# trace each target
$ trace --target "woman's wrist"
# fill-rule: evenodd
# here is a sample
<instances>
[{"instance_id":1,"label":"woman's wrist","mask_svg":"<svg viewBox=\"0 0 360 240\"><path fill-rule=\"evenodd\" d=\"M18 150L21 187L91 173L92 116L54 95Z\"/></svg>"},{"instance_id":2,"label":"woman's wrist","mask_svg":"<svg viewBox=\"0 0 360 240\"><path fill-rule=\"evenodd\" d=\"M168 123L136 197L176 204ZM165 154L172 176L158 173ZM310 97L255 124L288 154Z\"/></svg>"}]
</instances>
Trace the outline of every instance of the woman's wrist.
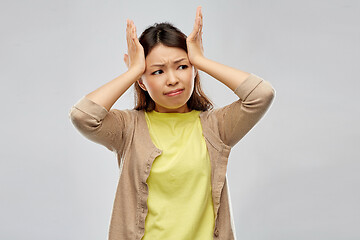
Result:
<instances>
[{"instance_id":1,"label":"woman's wrist","mask_svg":"<svg viewBox=\"0 0 360 240\"><path fill-rule=\"evenodd\" d=\"M190 61L194 67L198 69L199 70L204 71L204 67L206 64L207 58L204 56L199 56L195 58L194 57L193 61Z\"/></svg>"},{"instance_id":2,"label":"woman's wrist","mask_svg":"<svg viewBox=\"0 0 360 240\"><path fill-rule=\"evenodd\" d=\"M137 67L130 67L127 72L127 73L133 77L134 77L134 82L141 78L142 74L143 76L144 70L144 69Z\"/></svg>"},{"instance_id":3,"label":"woman's wrist","mask_svg":"<svg viewBox=\"0 0 360 240\"><path fill-rule=\"evenodd\" d=\"M209 60L209 59L204 56L201 56L197 57L194 61L193 63L192 61L193 66L199 70L206 72L206 65L208 64Z\"/></svg>"}]
</instances>

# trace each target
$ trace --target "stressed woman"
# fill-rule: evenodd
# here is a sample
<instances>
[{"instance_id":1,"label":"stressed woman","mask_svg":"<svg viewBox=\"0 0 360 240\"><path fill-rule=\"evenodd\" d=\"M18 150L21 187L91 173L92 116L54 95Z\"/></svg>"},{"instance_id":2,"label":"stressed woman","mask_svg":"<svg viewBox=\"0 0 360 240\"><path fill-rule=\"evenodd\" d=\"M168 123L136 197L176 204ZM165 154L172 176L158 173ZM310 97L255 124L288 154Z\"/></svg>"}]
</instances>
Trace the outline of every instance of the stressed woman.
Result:
<instances>
[{"instance_id":1,"label":"stressed woman","mask_svg":"<svg viewBox=\"0 0 360 240\"><path fill-rule=\"evenodd\" d=\"M271 84L253 73L248 73L222 64L204 57L202 42L202 31L203 21L201 7L197 8L193 31L187 36L171 24L167 23L155 24L144 31L138 39L134 22L128 19L126 32L128 51L124 58L128 71L80 99L71 109L70 117L74 125L85 137L106 147L117 154L120 172L109 232L109 240L131 239L158 240L185 240L236 239L226 175L227 164L230 150L261 118L272 103L275 92ZM199 71L205 72L229 87L240 99L222 108L214 109L211 102L201 89ZM113 105L132 84L135 88L136 107L130 110L111 109Z\"/></svg>"}]
</instances>

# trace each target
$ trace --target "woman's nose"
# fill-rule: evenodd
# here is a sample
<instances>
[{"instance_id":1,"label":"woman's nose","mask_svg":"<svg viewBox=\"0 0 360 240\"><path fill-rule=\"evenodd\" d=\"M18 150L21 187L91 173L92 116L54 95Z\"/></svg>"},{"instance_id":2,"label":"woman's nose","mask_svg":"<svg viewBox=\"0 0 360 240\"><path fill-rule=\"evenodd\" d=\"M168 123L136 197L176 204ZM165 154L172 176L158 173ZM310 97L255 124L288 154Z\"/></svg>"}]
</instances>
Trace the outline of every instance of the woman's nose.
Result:
<instances>
[{"instance_id":1,"label":"woman's nose","mask_svg":"<svg viewBox=\"0 0 360 240\"><path fill-rule=\"evenodd\" d=\"M178 83L178 79L175 73L171 72L168 72L167 79L167 85L176 85Z\"/></svg>"}]
</instances>

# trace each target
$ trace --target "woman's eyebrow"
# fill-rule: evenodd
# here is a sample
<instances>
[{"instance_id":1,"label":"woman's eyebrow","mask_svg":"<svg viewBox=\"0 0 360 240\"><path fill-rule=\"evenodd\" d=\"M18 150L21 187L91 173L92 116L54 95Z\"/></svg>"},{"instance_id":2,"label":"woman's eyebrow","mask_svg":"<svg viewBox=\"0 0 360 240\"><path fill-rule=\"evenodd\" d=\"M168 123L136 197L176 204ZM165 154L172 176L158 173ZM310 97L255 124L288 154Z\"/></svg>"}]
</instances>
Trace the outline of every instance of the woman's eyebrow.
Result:
<instances>
[{"instance_id":1,"label":"woman's eyebrow","mask_svg":"<svg viewBox=\"0 0 360 240\"><path fill-rule=\"evenodd\" d=\"M180 59L174 61L173 63L175 64L180 62L184 60L186 60L185 56L184 58L180 58ZM154 64L150 65L150 67L157 66L158 67L162 67L166 65L164 64Z\"/></svg>"}]
</instances>

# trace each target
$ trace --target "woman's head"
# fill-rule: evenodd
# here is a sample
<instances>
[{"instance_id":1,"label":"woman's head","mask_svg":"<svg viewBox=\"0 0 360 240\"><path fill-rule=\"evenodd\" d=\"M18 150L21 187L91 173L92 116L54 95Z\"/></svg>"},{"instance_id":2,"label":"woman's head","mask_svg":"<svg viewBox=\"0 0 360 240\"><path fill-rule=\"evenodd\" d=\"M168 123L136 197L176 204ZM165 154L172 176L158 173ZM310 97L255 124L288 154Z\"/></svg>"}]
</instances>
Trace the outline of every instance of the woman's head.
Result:
<instances>
[{"instance_id":1,"label":"woman's head","mask_svg":"<svg viewBox=\"0 0 360 240\"><path fill-rule=\"evenodd\" d=\"M182 33L179 29L168 23L159 23L147 28L141 35L139 40L143 47L146 60L146 69L141 79L135 83L135 98L136 104L135 109L139 110L143 109L147 111L155 110L163 112L198 110L204 111L212 108L212 104L203 92L200 85L200 80L198 72L191 64L187 56L186 35ZM182 90L176 93L169 93L177 90Z\"/></svg>"}]
</instances>

